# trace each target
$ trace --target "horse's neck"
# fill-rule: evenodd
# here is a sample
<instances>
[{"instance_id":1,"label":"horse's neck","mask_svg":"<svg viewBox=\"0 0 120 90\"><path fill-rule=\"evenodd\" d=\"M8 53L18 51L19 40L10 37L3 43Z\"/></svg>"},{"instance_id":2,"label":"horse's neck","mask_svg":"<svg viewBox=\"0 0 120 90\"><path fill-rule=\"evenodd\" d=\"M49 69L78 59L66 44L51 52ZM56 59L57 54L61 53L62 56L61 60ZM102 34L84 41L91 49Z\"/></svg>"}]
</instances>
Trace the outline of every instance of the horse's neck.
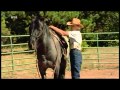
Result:
<instances>
[{"instance_id":1,"label":"horse's neck","mask_svg":"<svg viewBox=\"0 0 120 90\"><path fill-rule=\"evenodd\" d=\"M57 35L57 38L59 36L56 32L50 29L50 34L53 35Z\"/></svg>"},{"instance_id":2,"label":"horse's neck","mask_svg":"<svg viewBox=\"0 0 120 90\"><path fill-rule=\"evenodd\" d=\"M43 31L44 29L42 40L43 41L43 45L46 47L50 39L49 38L51 37L49 29L47 25L46 24L44 28Z\"/></svg>"},{"instance_id":3,"label":"horse's neck","mask_svg":"<svg viewBox=\"0 0 120 90\"><path fill-rule=\"evenodd\" d=\"M45 22L44 27L43 31L44 30L43 34L46 36L46 35L49 36L50 36L50 33L49 28L46 24Z\"/></svg>"}]
</instances>

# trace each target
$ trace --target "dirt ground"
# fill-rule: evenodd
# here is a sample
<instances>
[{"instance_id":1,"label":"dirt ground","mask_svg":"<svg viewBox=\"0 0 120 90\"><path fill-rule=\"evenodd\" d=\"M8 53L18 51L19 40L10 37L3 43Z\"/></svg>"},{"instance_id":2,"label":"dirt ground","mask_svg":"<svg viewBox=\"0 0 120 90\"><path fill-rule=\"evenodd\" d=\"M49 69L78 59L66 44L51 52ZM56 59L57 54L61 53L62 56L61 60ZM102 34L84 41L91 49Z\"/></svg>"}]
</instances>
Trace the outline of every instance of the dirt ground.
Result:
<instances>
[{"instance_id":1,"label":"dirt ground","mask_svg":"<svg viewBox=\"0 0 120 90\"><path fill-rule=\"evenodd\" d=\"M107 49L100 49L100 52L103 53L104 52L108 53L112 51L114 54L99 54L99 57L105 59L99 59L100 63L104 63L100 65L100 70L97 69L98 65L99 64L89 64L92 63L98 63L97 56L96 54L88 55L83 54L83 65L80 75L82 80L83 79L119 79L119 50L118 48L114 48L110 49L106 48ZM2 55L1 57L2 61L1 63L2 69L1 77L4 79L8 78L9 79L37 79L41 78L39 77L36 69L32 70L32 69L32 68L36 67L36 60L34 56L36 55L32 54L25 54L21 53L23 54L14 54L14 59L18 59L19 60L14 60L14 69L15 69L13 74L9 72L12 70L12 64L11 55ZM49 69L47 71L47 79L52 79L53 77L53 70ZM66 70L65 79L71 79L71 72ZM87 53L98 53L96 52L97 50L95 49L88 49L84 52ZM25 58L20 60L19 59L20 57ZM17 71L17 69L22 69L21 71ZM28 58L32 57L30 58L32 59L24 59L28 57ZM3 71L7 71L7 73L3 73ZM24 70L26 69L31 69L31 70ZM89 60L91 59L96 59L94 60ZM68 67L69 69L69 64ZM22 47L21 49L23 49ZM8 50L7 48L6 50Z\"/></svg>"},{"instance_id":2,"label":"dirt ground","mask_svg":"<svg viewBox=\"0 0 120 90\"><path fill-rule=\"evenodd\" d=\"M119 77L119 70L115 69L111 69L101 70L96 70L98 69L94 70L96 69L91 70L85 69L87 70L82 70L80 74L82 80L83 79L109 79L113 78L114 79L118 79ZM66 71L65 79L66 78L67 79L71 79L71 72L70 71ZM47 78L51 78L52 74L52 70L48 70L50 71L47 71Z\"/></svg>"},{"instance_id":3,"label":"dirt ground","mask_svg":"<svg viewBox=\"0 0 120 90\"><path fill-rule=\"evenodd\" d=\"M108 69L100 70L94 69L90 70L86 69L85 70L81 70L80 77L81 75L81 79L119 79L119 70L117 69ZM20 71L22 72L18 72L14 73L14 78L13 78L11 79L37 79L41 79L41 77L39 78L39 76L37 72L35 73L30 72L32 73L29 72L29 75L27 71ZM48 69L47 72L46 78L49 79L53 79L53 70L52 69ZM71 79L71 72L70 71L66 71L65 78L66 79ZM10 78L11 77L6 77L7 78L10 79L12 78ZM2 79L5 79L5 76L4 78Z\"/></svg>"}]
</instances>

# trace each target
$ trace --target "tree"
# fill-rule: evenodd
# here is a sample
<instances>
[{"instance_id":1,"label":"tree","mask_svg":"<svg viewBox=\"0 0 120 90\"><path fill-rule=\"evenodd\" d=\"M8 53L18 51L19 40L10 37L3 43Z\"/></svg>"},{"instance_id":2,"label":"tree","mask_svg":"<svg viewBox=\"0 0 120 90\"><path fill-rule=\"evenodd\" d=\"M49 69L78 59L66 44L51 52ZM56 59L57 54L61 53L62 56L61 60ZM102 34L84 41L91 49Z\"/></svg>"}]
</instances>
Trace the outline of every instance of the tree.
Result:
<instances>
[{"instance_id":1,"label":"tree","mask_svg":"<svg viewBox=\"0 0 120 90\"><path fill-rule=\"evenodd\" d=\"M3 12L1 12L1 34L2 36L6 36L10 35L10 30L6 27L5 20L6 16L5 18L5 13ZM1 38L1 42L2 44L9 43L9 38Z\"/></svg>"},{"instance_id":2,"label":"tree","mask_svg":"<svg viewBox=\"0 0 120 90\"><path fill-rule=\"evenodd\" d=\"M31 23L32 19L39 15L47 19L47 23L48 25L52 24L64 30L69 30L69 27L67 27L66 22L71 21L73 17L74 19L75 17L80 19L82 24L84 25L84 27L81 31L82 33L101 32L118 32L119 30L119 12L115 11L47 11L45 14L45 11L2 11L2 20L1 18L2 25L1 25L3 29L2 30L2 34L5 33L10 33L11 35L28 34L29 34L29 24ZM99 35L99 40L103 39L103 38L107 40L110 39L118 39L119 36L117 35ZM92 35L90 34L88 35L83 35L83 39L88 40L96 40L96 35ZM100 42L100 46L117 45L118 45L118 41L117 43L111 42ZM25 42L29 39L27 38L18 38L17 40L16 38L16 43L19 42ZM96 46L96 42L87 42L84 44L88 44L89 46ZM11 16L17 16L17 19L11 18ZM8 35L6 34L5 34L3 35ZM5 31L6 30L8 31Z\"/></svg>"}]
</instances>

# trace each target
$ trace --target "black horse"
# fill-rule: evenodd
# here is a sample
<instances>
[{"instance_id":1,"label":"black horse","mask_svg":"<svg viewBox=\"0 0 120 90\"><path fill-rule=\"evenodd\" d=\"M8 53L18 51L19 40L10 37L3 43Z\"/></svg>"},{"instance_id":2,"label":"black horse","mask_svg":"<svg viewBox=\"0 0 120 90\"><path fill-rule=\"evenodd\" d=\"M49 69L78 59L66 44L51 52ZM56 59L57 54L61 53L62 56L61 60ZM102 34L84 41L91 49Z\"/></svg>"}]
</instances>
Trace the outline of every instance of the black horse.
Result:
<instances>
[{"instance_id":1,"label":"black horse","mask_svg":"<svg viewBox=\"0 0 120 90\"><path fill-rule=\"evenodd\" d=\"M30 42L32 46L32 48L36 50L38 62L38 65L39 69L42 79L46 78L45 77L47 68L52 68L54 71L54 79L64 79L65 75L66 61L64 57L65 52L63 52L67 50L67 48L67 44L62 37L57 34L52 30L49 28L46 22L46 19L42 17L38 16L37 16L32 22L29 29L30 29L31 33L30 38ZM61 39L64 43L64 45L63 44L61 41ZM66 47L64 47L65 44L66 46Z\"/></svg>"}]
</instances>

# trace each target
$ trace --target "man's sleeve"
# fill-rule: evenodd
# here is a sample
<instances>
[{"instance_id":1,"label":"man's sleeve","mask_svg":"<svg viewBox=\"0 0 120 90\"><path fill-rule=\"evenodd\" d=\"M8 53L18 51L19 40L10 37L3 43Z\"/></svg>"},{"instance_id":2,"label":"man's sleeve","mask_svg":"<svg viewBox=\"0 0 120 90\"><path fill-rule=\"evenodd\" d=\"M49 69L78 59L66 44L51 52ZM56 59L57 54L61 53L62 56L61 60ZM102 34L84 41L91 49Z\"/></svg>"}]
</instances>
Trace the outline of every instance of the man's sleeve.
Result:
<instances>
[{"instance_id":1,"label":"man's sleeve","mask_svg":"<svg viewBox=\"0 0 120 90\"><path fill-rule=\"evenodd\" d=\"M71 31L67 31L68 33L68 37L71 37Z\"/></svg>"}]
</instances>

